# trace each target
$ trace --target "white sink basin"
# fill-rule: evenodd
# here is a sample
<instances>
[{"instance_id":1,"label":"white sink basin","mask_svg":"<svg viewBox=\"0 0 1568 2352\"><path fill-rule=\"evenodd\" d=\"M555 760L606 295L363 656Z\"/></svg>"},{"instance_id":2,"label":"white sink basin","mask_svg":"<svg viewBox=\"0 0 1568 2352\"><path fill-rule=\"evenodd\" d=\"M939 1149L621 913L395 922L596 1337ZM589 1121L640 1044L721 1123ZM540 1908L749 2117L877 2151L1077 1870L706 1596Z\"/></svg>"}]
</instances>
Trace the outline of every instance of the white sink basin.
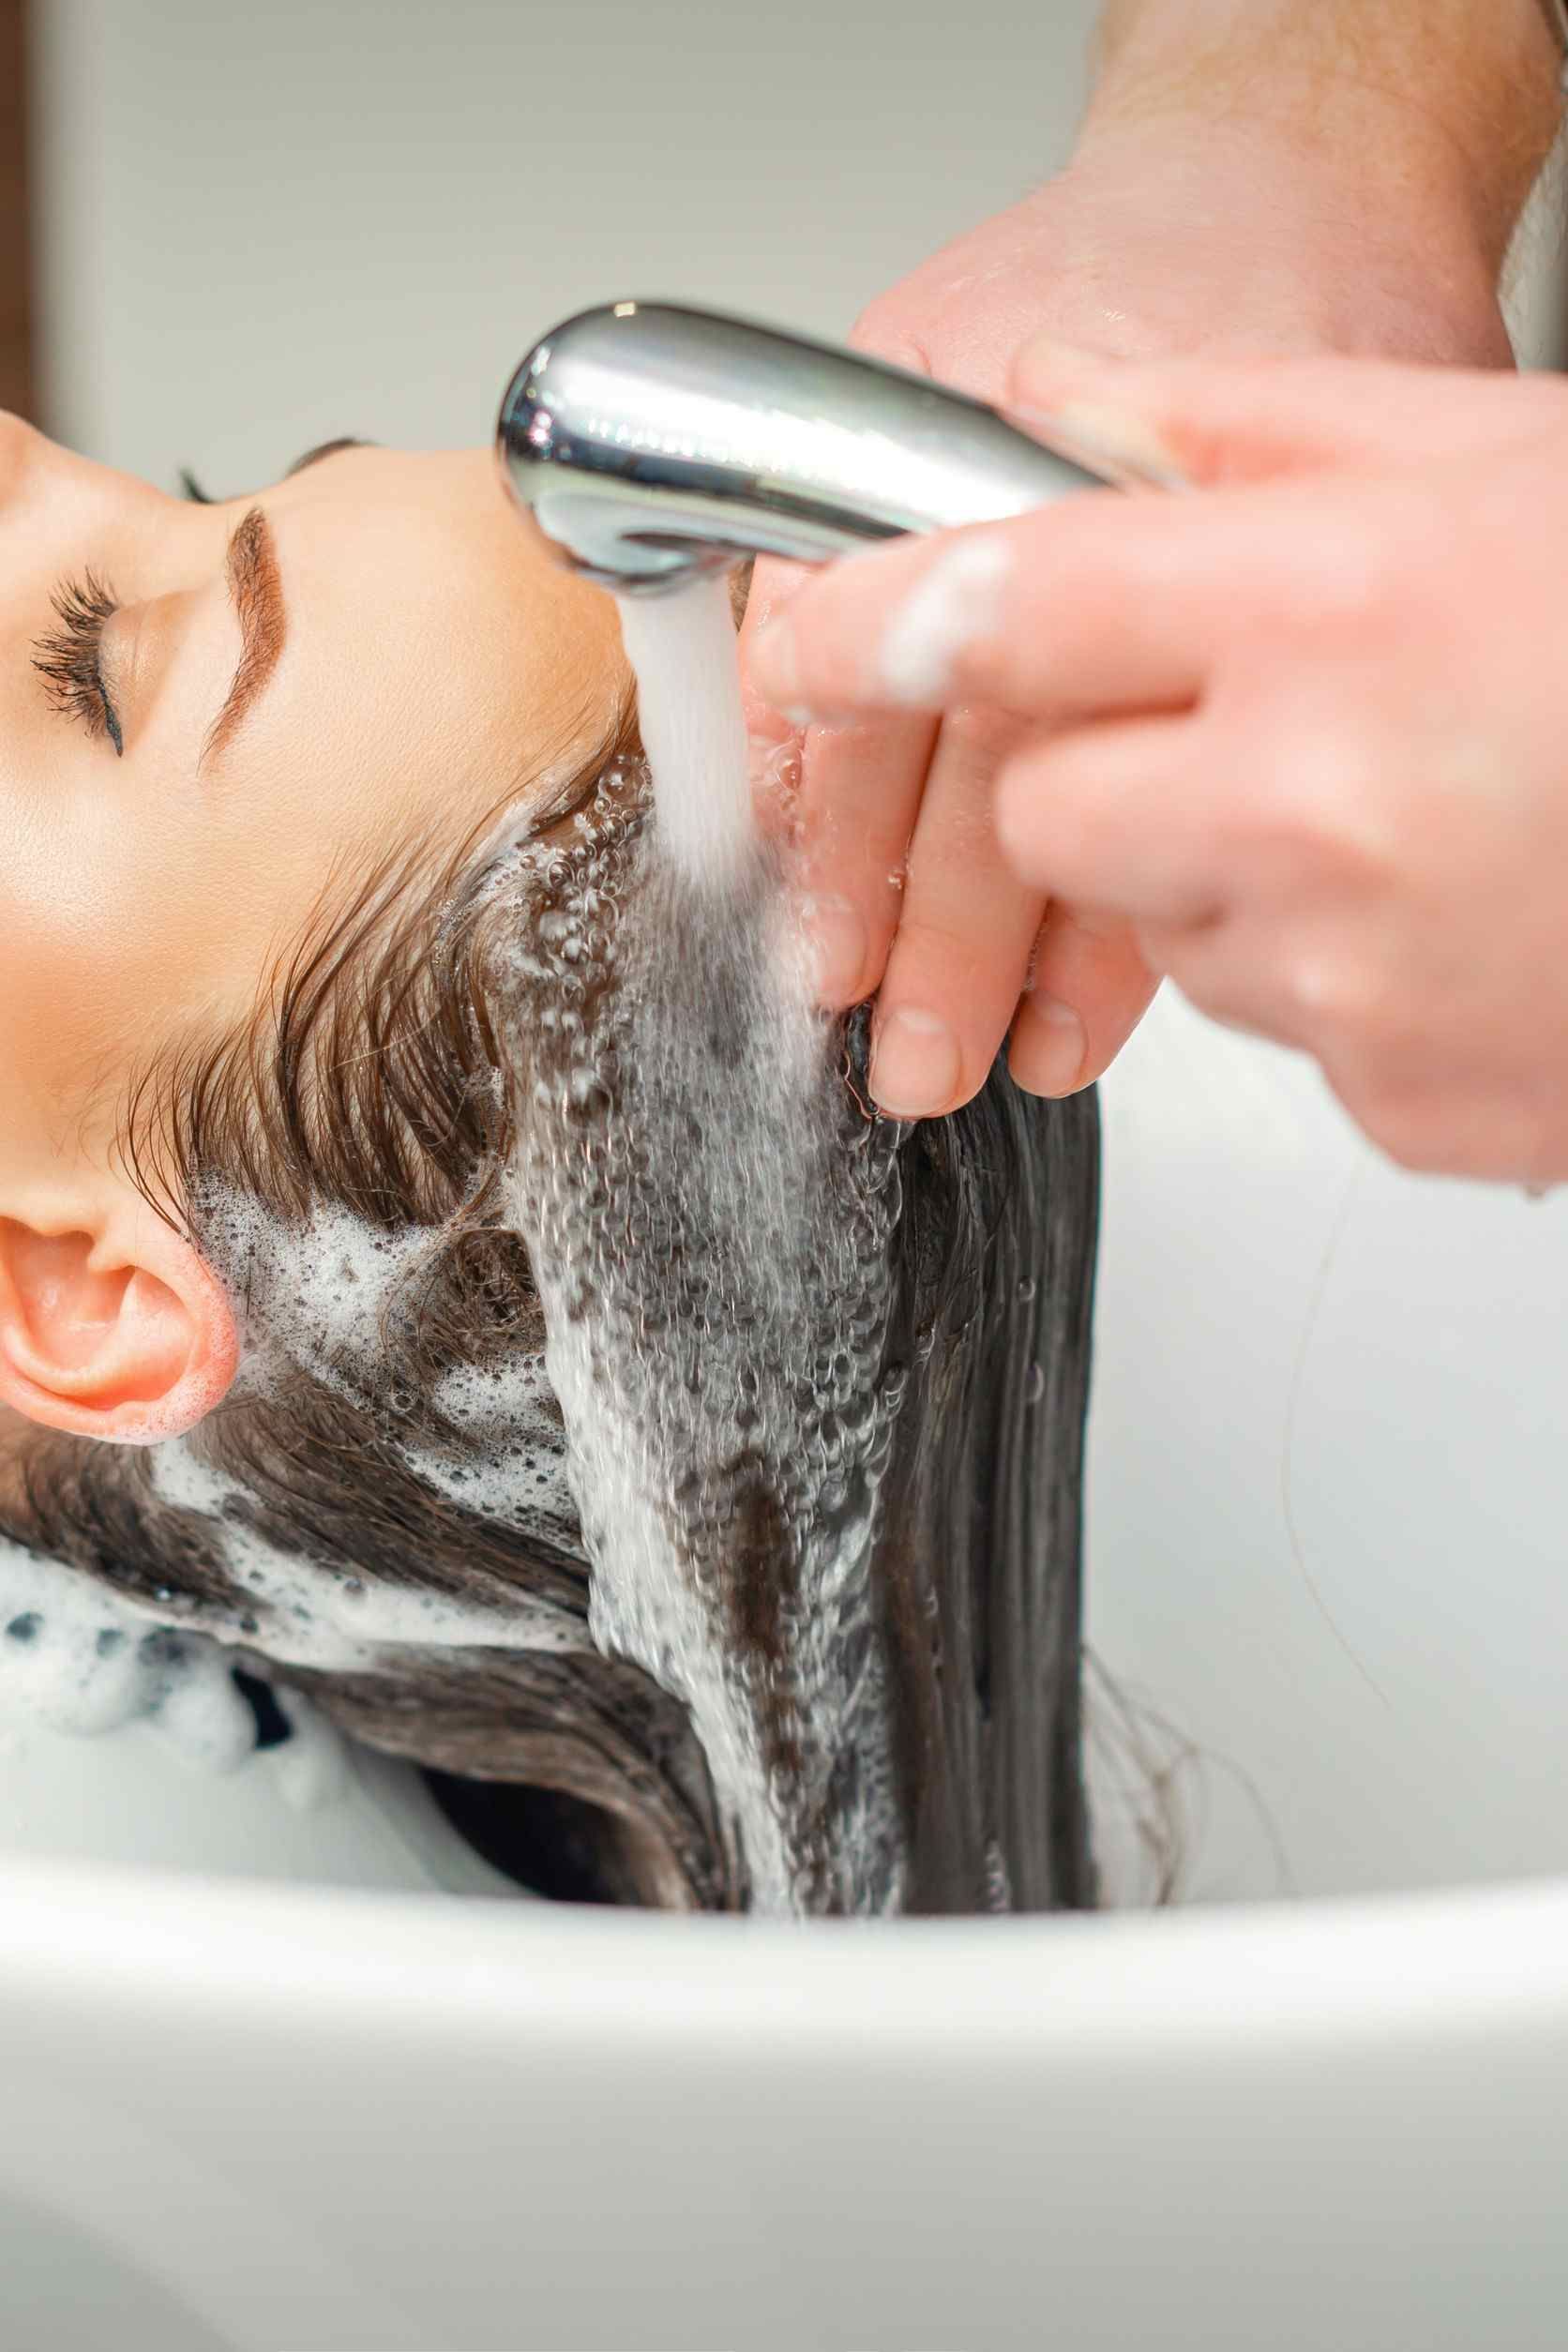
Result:
<instances>
[{"instance_id":1,"label":"white sink basin","mask_svg":"<svg viewBox=\"0 0 1568 2352\"><path fill-rule=\"evenodd\" d=\"M281 1803L275 1758L226 1781L192 1780L143 1732L99 1745L41 1739L0 1760L0 2341L23 2352L513 2352L1112 2347L1118 2352L1560 2352L1568 2336L1568 1719L1560 1462L1568 1456L1568 1206L1403 1179L1364 1155L1304 1066L1203 1027L1173 1003L1153 1018L1108 1090L1108 1191L1090 1500L1090 1629L1150 1756L1180 1754L1188 1909L1157 1915L804 1928L582 1912L513 1899L452 1841L405 1774L368 1768L339 1802L301 1817Z\"/></svg>"}]
</instances>

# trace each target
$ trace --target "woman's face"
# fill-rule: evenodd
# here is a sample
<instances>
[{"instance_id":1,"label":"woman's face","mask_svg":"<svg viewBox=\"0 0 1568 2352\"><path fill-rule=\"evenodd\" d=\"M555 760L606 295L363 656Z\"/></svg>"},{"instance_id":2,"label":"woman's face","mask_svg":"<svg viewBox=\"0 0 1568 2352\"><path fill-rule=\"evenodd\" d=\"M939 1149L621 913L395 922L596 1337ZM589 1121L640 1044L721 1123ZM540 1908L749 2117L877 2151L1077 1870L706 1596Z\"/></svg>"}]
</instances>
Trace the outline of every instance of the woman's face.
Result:
<instances>
[{"instance_id":1,"label":"woman's face","mask_svg":"<svg viewBox=\"0 0 1568 2352\"><path fill-rule=\"evenodd\" d=\"M52 1174L108 1148L123 1073L173 1036L222 1031L245 1014L336 873L353 879L415 831L449 849L490 809L590 759L612 728L625 677L612 605L550 562L509 506L488 452L412 454L352 447L325 454L270 489L207 506L70 456L12 418L0 419L0 1217L46 1198ZM51 608L74 590L81 611L71 628Z\"/></svg>"}]
</instances>

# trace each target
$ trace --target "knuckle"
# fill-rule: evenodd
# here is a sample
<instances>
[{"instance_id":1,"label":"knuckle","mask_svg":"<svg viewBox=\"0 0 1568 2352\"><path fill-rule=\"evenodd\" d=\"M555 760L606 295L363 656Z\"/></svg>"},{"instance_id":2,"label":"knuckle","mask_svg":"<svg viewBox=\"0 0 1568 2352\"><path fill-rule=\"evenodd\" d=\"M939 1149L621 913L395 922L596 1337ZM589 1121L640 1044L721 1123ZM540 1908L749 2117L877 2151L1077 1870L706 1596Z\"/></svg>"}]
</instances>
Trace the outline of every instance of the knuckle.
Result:
<instances>
[{"instance_id":1,"label":"knuckle","mask_svg":"<svg viewBox=\"0 0 1568 2352\"><path fill-rule=\"evenodd\" d=\"M1390 1056L1411 1044L1395 992L1364 957L1350 952L1304 947L1287 950L1279 960L1278 976L1285 1002L1307 1030L1343 1052L1374 1050Z\"/></svg>"},{"instance_id":2,"label":"knuckle","mask_svg":"<svg viewBox=\"0 0 1568 2352\"><path fill-rule=\"evenodd\" d=\"M1363 893L1389 886L1400 870L1403 827L1376 748L1359 731L1315 726L1289 732L1272 755L1256 799L1239 799L1232 820L1236 831L1248 837L1270 881L1300 894L1304 888L1319 891L1326 885Z\"/></svg>"},{"instance_id":3,"label":"knuckle","mask_svg":"<svg viewBox=\"0 0 1568 2352\"><path fill-rule=\"evenodd\" d=\"M895 952L900 980L916 967L927 972L941 972L948 984L961 984L976 977L989 966L985 942L989 925L986 909L976 909L967 919L945 918L906 910L897 929Z\"/></svg>"},{"instance_id":4,"label":"knuckle","mask_svg":"<svg viewBox=\"0 0 1568 2352\"><path fill-rule=\"evenodd\" d=\"M966 1034L993 1024L999 1035L1018 1001L1027 976L1029 951L1027 944L1015 940L999 910L979 902L957 916L906 912L897 927L887 959L884 986L902 998L928 1004L940 1002L953 1009L958 1026Z\"/></svg>"},{"instance_id":5,"label":"knuckle","mask_svg":"<svg viewBox=\"0 0 1568 2352\"><path fill-rule=\"evenodd\" d=\"M1409 567L1402 535L1390 528L1388 517L1348 517L1343 502L1335 501L1331 518L1320 529L1305 528L1298 534L1288 576L1281 580L1281 596L1292 623L1324 638L1363 640L1367 630L1379 628L1409 594Z\"/></svg>"}]
</instances>

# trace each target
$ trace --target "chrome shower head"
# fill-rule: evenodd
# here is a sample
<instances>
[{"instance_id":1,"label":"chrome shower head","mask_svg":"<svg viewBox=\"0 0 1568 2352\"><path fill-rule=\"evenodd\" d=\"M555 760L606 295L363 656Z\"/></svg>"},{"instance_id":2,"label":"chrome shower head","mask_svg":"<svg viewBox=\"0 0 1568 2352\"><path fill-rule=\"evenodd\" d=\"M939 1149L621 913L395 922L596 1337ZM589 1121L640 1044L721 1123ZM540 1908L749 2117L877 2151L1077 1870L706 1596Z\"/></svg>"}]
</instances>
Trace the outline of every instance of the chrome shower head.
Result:
<instances>
[{"instance_id":1,"label":"chrome shower head","mask_svg":"<svg viewBox=\"0 0 1568 2352\"><path fill-rule=\"evenodd\" d=\"M882 538L1012 516L1107 479L1037 443L988 407L896 367L732 317L668 305L626 301L584 312L564 323L532 350L515 374L501 406L497 449L507 484L566 565L620 593L659 593L761 552L820 563Z\"/></svg>"}]
</instances>

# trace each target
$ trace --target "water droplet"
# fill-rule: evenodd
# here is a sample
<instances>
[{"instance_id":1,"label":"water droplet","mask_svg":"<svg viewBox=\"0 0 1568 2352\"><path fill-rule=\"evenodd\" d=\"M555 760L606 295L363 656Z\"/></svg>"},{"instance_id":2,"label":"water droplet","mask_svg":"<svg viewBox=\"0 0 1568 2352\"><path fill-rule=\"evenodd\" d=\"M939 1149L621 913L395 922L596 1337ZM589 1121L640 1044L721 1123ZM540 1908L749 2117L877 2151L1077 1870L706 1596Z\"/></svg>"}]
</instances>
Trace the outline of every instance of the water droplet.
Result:
<instances>
[{"instance_id":1,"label":"water droplet","mask_svg":"<svg viewBox=\"0 0 1568 2352\"><path fill-rule=\"evenodd\" d=\"M1030 1365L1024 1378L1023 1386L1023 1395L1026 1404L1032 1407L1041 1402L1045 1390L1045 1376L1041 1366L1036 1363Z\"/></svg>"}]
</instances>

